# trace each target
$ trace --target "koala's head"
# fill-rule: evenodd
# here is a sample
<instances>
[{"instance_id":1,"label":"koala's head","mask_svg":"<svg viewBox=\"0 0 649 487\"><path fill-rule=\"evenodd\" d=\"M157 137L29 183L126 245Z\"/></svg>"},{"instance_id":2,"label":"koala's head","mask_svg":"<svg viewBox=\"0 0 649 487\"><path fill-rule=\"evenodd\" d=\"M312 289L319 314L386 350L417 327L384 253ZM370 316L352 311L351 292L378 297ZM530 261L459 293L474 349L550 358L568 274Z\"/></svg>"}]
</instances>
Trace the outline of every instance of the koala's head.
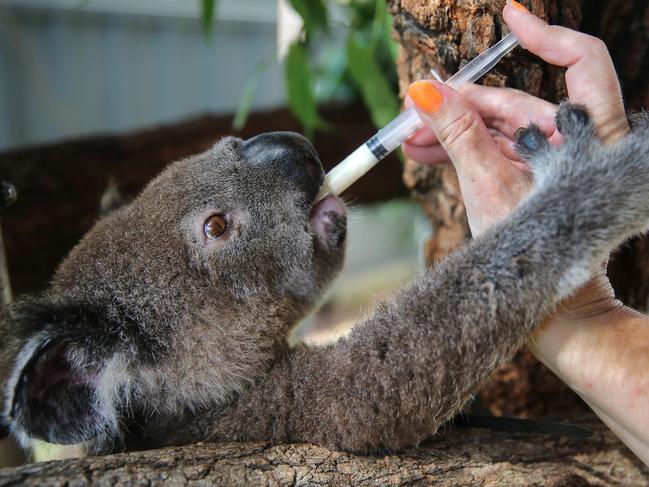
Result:
<instances>
[{"instance_id":1,"label":"koala's head","mask_svg":"<svg viewBox=\"0 0 649 487\"><path fill-rule=\"evenodd\" d=\"M15 433L25 441L33 437L59 443L75 443L118 435L125 408L180 409L199 403L222 400L262 373L285 344L287 330L312 309L343 263L346 221L343 203L332 195L315 202L324 176L322 166L310 142L294 133L270 133L249 139L225 138L209 151L172 164L149 184L132 203L101 219L63 261L46 296L13 305L0 329L1 349L5 380L3 391L4 413Z\"/></svg>"}]
</instances>

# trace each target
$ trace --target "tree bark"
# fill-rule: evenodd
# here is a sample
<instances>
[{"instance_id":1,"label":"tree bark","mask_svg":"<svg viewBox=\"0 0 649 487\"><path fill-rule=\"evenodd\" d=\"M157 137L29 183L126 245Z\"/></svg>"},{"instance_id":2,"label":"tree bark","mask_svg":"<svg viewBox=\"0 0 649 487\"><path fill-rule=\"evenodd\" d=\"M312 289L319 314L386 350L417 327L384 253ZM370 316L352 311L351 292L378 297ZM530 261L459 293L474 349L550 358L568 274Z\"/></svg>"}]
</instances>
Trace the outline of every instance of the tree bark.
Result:
<instances>
[{"instance_id":1,"label":"tree bark","mask_svg":"<svg viewBox=\"0 0 649 487\"><path fill-rule=\"evenodd\" d=\"M553 487L623 485L647 486L649 470L618 442L603 424L594 418L580 422L595 431L593 436L585 439L563 438L516 433L501 433L472 429L452 431L435 438L433 442L397 455L380 456L356 456L306 444L273 446L267 443L203 444L168 449L28 465L22 467L0 470L0 486L170 485L240 485L253 486L310 485L317 486L394 485L487 486L504 485Z\"/></svg>"},{"instance_id":2,"label":"tree bark","mask_svg":"<svg viewBox=\"0 0 649 487\"><path fill-rule=\"evenodd\" d=\"M456 72L463 62L472 58L500 39L508 29L500 16L506 0L390 0L396 36L400 44L398 67L402 96L412 81L428 77L432 68L446 78ZM581 30L605 39L615 61L624 90L628 108L635 109L649 105L649 4L643 0L524 0L524 5L537 15L551 23ZM490 383L481 394L482 403L493 413L532 416L540 414L564 414L584 409L584 404L526 352L520 352L513 362L495 372ZM412 161L406 161L404 181L429 218L434 234L424 247L428 263L432 264L470 237L464 207L455 173L450 165L439 167L422 166ZM554 102L566 97L563 70L549 66L522 49L517 49L482 80L484 84L495 86L510 86ZM609 267L609 275L619 298L630 306L645 311L649 302L649 238L643 237L632 241L613 255Z\"/></svg>"}]
</instances>

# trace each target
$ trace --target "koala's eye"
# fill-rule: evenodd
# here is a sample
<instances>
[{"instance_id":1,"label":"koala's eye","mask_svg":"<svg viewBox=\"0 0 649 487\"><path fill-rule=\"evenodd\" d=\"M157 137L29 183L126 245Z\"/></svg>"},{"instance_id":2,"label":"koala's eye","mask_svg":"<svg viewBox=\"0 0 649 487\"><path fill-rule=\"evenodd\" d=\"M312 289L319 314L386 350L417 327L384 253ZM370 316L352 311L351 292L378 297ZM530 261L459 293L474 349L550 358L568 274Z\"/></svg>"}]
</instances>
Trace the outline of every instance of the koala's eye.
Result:
<instances>
[{"instance_id":1,"label":"koala's eye","mask_svg":"<svg viewBox=\"0 0 649 487\"><path fill-rule=\"evenodd\" d=\"M215 239L220 237L224 233L227 228L227 221L223 215L212 215L205 221L204 226L204 230L205 236L209 239Z\"/></svg>"}]
</instances>

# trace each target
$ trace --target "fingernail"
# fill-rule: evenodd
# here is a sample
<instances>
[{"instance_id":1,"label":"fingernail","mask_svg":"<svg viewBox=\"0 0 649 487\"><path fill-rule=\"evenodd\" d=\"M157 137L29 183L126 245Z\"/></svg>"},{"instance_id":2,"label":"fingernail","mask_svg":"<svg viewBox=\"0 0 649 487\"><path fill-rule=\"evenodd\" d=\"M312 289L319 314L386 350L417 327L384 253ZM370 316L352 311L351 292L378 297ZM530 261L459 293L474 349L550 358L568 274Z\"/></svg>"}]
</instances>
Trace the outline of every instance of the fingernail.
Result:
<instances>
[{"instance_id":1,"label":"fingernail","mask_svg":"<svg viewBox=\"0 0 649 487\"><path fill-rule=\"evenodd\" d=\"M509 0L509 4L516 9L522 12L530 13L529 12L529 10L523 5L517 1L515 0Z\"/></svg>"},{"instance_id":2,"label":"fingernail","mask_svg":"<svg viewBox=\"0 0 649 487\"><path fill-rule=\"evenodd\" d=\"M408 90L408 94L417 107L429 114L435 113L441 107L443 100L443 94L436 88L432 82L426 81L418 81L411 84Z\"/></svg>"}]
</instances>

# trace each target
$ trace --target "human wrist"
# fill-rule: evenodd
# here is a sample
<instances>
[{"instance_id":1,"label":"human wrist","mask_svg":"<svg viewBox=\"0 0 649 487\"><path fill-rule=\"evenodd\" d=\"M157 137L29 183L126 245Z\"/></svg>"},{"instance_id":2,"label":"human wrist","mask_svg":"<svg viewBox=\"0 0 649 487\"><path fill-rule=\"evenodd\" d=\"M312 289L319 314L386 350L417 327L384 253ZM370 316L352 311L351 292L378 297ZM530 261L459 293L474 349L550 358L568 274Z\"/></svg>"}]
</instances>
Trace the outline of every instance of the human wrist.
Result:
<instances>
[{"instance_id":1,"label":"human wrist","mask_svg":"<svg viewBox=\"0 0 649 487\"><path fill-rule=\"evenodd\" d=\"M561 315L551 319L547 326L530 338L529 347L532 352L538 358L583 399L645 463L649 457L649 417L647 406L649 402L649 391L646 386L646 372L649 368L649 317L620 304L614 309L590 318L581 317L573 321Z\"/></svg>"},{"instance_id":2,"label":"human wrist","mask_svg":"<svg viewBox=\"0 0 649 487\"><path fill-rule=\"evenodd\" d=\"M562 301L557 307L554 313L544 320L529 337L529 348L538 358L559 375L571 386L578 379L575 375L581 370L589 369L587 362L593 355L588 349L593 346L600 331L606 329L607 324L621 318L620 313L625 313L625 307L615 297L614 291L602 267L601 272L595 276L574 295Z\"/></svg>"},{"instance_id":3,"label":"human wrist","mask_svg":"<svg viewBox=\"0 0 649 487\"><path fill-rule=\"evenodd\" d=\"M588 294L579 297L578 305L561 309L546 320L528 338L528 347L533 354L575 391L586 396L590 394L589 389L600 380L611 367L612 356L617 356L624 351L624 325L638 319L639 314L608 295L600 295L595 301Z\"/></svg>"}]
</instances>

